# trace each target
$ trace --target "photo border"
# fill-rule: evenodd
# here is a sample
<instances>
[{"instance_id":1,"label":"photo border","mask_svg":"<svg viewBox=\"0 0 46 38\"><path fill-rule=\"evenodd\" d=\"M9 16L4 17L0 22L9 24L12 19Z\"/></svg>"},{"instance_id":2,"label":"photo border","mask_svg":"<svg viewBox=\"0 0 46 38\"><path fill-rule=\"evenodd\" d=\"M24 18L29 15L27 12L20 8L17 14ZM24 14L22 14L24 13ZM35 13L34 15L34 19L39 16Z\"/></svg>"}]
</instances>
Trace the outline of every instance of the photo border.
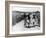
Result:
<instances>
[{"instance_id":1,"label":"photo border","mask_svg":"<svg viewBox=\"0 0 46 38\"><path fill-rule=\"evenodd\" d=\"M31 2L27 2L15 1L5 1L5 37L14 37L27 36L34 36L41 35L45 35L45 3L41 3ZM17 4L15 3L23 4L36 5L42 5L43 7L43 33L33 33L21 34L9 34L9 5L12 4Z\"/></svg>"}]
</instances>

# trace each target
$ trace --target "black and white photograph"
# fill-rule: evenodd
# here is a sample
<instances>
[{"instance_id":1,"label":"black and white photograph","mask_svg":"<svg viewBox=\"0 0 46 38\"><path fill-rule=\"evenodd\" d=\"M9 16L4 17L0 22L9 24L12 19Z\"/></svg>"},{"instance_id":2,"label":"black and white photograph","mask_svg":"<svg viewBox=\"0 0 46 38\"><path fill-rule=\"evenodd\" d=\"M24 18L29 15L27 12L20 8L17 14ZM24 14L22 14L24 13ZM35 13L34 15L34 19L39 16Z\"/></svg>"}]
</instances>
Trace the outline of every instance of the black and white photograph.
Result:
<instances>
[{"instance_id":1,"label":"black and white photograph","mask_svg":"<svg viewBox=\"0 0 46 38\"><path fill-rule=\"evenodd\" d=\"M42 31L43 27L42 23L43 21L42 22L43 18L42 20L43 12L42 14L43 7L39 5L32 5L20 4L11 4L10 7L10 32L11 34L15 34L18 33L16 34L21 33L42 33L43 29ZM11 33L11 31L12 31L12 32Z\"/></svg>"},{"instance_id":2,"label":"black and white photograph","mask_svg":"<svg viewBox=\"0 0 46 38\"><path fill-rule=\"evenodd\" d=\"M12 24L14 29L12 30L19 31L29 31L34 29L35 30L39 30L40 28L40 11L38 11L41 9L37 8L40 9L37 11L32 11L32 12L24 10L25 11L12 11ZM30 10L29 9L28 6L26 9ZM24 9L21 10L25 9L25 7L21 7ZM31 7L30 8L31 10ZM33 9L32 8L32 10L33 10ZM16 28L16 29L15 30L15 28ZM32 29L31 30L31 28L32 28Z\"/></svg>"}]
</instances>

